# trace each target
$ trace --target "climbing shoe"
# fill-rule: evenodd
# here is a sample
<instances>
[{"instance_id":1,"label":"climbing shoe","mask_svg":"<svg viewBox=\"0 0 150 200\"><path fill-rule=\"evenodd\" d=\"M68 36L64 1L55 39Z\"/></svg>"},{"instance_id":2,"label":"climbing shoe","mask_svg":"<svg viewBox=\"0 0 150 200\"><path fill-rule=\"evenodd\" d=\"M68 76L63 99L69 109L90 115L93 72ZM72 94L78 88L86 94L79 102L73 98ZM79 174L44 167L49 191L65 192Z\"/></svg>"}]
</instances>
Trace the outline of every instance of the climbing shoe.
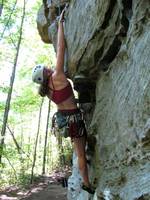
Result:
<instances>
[{"instance_id":1,"label":"climbing shoe","mask_svg":"<svg viewBox=\"0 0 150 200\"><path fill-rule=\"evenodd\" d=\"M95 189L91 186L87 187L89 186L85 186L83 183L82 188L82 189L86 191L91 194L94 194L95 193Z\"/></svg>"}]
</instances>

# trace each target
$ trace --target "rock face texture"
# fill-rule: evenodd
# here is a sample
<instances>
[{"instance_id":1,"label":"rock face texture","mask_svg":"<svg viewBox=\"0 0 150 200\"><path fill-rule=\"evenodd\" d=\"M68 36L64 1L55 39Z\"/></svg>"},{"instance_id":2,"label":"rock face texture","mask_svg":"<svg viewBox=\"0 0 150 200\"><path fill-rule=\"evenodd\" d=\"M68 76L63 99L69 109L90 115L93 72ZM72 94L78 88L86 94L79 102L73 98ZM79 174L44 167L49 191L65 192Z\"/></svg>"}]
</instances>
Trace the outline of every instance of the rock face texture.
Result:
<instances>
[{"instance_id":1,"label":"rock face texture","mask_svg":"<svg viewBox=\"0 0 150 200\"><path fill-rule=\"evenodd\" d=\"M94 197L86 197L82 200L90 199L139 200L146 200L150 199L150 55L150 0L81 0L61 1L43 1L44 3L39 12L37 20L39 32L43 41L49 43L53 43L56 51L57 31L57 18L64 7L67 1L69 6L66 12L65 28L66 46L66 66L69 76L75 83L77 75L85 75L85 82L89 85L94 83L96 87L91 87L91 91L88 95L91 102L81 104L87 114L87 122L89 133L89 144L87 150L88 158L90 162L89 168L91 181L97 188ZM81 87L82 83L78 79L78 87L79 93L82 93ZM95 101L90 98L90 94L95 95Z\"/></svg>"}]
</instances>

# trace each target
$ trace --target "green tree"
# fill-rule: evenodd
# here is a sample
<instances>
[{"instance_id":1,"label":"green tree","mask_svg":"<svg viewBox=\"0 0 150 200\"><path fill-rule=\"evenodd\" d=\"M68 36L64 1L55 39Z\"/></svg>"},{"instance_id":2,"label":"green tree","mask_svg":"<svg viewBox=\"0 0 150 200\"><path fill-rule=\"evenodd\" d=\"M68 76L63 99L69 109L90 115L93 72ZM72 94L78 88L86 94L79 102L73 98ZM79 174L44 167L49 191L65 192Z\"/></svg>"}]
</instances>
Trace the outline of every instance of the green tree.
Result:
<instances>
[{"instance_id":1,"label":"green tree","mask_svg":"<svg viewBox=\"0 0 150 200\"><path fill-rule=\"evenodd\" d=\"M42 108L44 100L44 98L42 98L41 104L39 112L38 126L37 131L35 142L34 153L33 158L33 162L32 166L31 175L30 183L34 182L33 181L34 170L36 159L37 151L37 147L39 135L40 129L41 116Z\"/></svg>"},{"instance_id":2,"label":"green tree","mask_svg":"<svg viewBox=\"0 0 150 200\"><path fill-rule=\"evenodd\" d=\"M44 148L43 159L42 174L45 174L45 170L46 160L47 150L46 152L47 148L47 144L48 132L49 123L50 113L51 109L50 111L51 103L49 100L48 110L47 119L46 127L45 138Z\"/></svg>"},{"instance_id":3,"label":"green tree","mask_svg":"<svg viewBox=\"0 0 150 200\"><path fill-rule=\"evenodd\" d=\"M24 2L22 10L22 16L20 25L19 36L16 49L16 54L14 60L13 68L11 77L10 82L10 84L7 98L5 108L3 120L3 123L1 133L0 150L0 163L2 163L2 158L4 145L4 141L6 130L6 126L8 118L9 111L10 107L11 96L12 94L13 86L15 78L16 69L18 58L19 53L20 49L20 46L22 38L22 31L24 22L25 14L25 8L26 4L25 0L22 2Z\"/></svg>"}]
</instances>

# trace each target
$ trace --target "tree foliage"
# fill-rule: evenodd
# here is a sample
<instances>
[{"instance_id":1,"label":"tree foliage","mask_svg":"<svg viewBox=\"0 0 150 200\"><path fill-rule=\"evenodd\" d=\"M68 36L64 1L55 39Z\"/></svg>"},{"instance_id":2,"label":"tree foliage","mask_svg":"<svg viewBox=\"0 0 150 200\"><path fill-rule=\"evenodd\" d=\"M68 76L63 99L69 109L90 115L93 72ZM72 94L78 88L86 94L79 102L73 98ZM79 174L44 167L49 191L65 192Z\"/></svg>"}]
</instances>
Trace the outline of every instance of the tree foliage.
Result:
<instances>
[{"instance_id":1,"label":"tree foliage","mask_svg":"<svg viewBox=\"0 0 150 200\"><path fill-rule=\"evenodd\" d=\"M23 1L10 0L12 1L4 0L0 22L0 43L2 51L0 51L0 77L0 129L2 129L3 123L3 118L5 110L7 97L10 90L10 82L14 65L16 63L16 68L12 90L8 119L6 125L6 135L3 136L5 140L3 152L3 163L1 164L0 185L3 186L10 184L27 184L30 182L31 174L31 169L33 165L34 149L38 123L40 124L39 133L36 143L36 149L37 153L36 160L34 164L34 176L43 173L41 172L48 173L56 167L59 163L59 157L57 145L57 141L54 135L51 134L50 129L50 121L52 114L47 118L48 107L49 103L48 99L44 101L40 122L37 120L41 102L41 98L37 93L37 86L32 83L31 76L33 66L38 63L42 63L53 66L55 65L55 53L53 47L42 42L36 27L36 15L41 2L41 0L26 1L26 11L24 23L22 27L22 33L20 47L17 57L17 62L15 62L17 47L20 36L20 21L22 18ZM69 142L63 144L65 150L64 154L66 158L71 154ZM51 112L56 112L53 103L51 106ZM42 162L44 163L42 167Z\"/></svg>"},{"instance_id":2,"label":"tree foliage","mask_svg":"<svg viewBox=\"0 0 150 200\"><path fill-rule=\"evenodd\" d=\"M23 1L22 16L20 24L19 33L16 49L16 53L14 58L13 67L12 73L10 79L10 85L6 101L5 109L4 113L3 122L1 133L2 139L1 137L0 144L0 164L2 161L3 151L5 135L6 133L6 128L8 117L10 106L11 99L13 87L16 73L16 68L18 60L18 56L19 54L20 48L22 37L22 29L24 24L24 20L25 14L26 4L25 0Z\"/></svg>"}]
</instances>

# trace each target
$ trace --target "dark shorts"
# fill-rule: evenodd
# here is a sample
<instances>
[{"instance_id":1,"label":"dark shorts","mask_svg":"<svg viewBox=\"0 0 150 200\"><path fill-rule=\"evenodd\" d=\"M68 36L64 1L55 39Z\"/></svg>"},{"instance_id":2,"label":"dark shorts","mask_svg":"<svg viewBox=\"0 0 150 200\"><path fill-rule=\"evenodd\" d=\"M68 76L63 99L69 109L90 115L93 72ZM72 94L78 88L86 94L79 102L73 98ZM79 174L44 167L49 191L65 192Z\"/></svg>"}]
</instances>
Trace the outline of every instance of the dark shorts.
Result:
<instances>
[{"instance_id":1,"label":"dark shorts","mask_svg":"<svg viewBox=\"0 0 150 200\"><path fill-rule=\"evenodd\" d=\"M67 129L68 127L69 137L71 137L72 142L74 138L78 138L83 137L87 135L87 133L84 120L83 113L78 109L74 109L72 110L58 110L59 113L66 118L67 122L66 127Z\"/></svg>"}]
</instances>

